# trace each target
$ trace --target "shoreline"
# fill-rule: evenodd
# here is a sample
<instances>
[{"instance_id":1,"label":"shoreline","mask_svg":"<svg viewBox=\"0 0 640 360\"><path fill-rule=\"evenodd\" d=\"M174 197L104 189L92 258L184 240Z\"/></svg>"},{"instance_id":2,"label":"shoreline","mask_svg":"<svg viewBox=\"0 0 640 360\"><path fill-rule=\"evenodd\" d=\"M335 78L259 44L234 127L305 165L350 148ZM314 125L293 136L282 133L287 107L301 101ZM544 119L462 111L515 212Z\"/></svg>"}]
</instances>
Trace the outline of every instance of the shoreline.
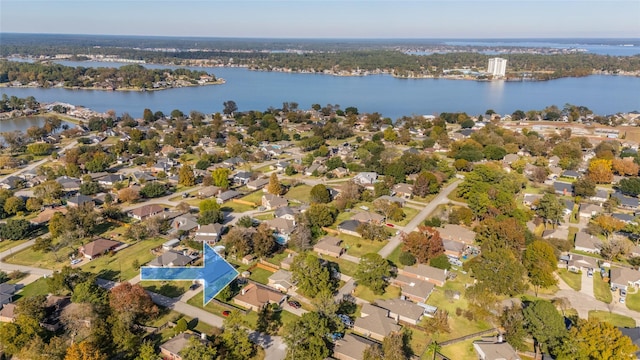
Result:
<instances>
[{"instance_id":1,"label":"shoreline","mask_svg":"<svg viewBox=\"0 0 640 360\"><path fill-rule=\"evenodd\" d=\"M212 85L222 85L226 83L225 79L221 78L213 82L209 82L202 84L194 84L182 86L174 87L153 88L149 89L143 88L118 88L114 89L99 87L71 87L67 86L57 87L54 86L50 87L45 87L41 85L22 85L16 86L9 83L0 83L0 88L27 88L50 89L82 90L105 91L111 92L115 91L132 92L150 92L168 90L179 88L190 87L196 87Z\"/></svg>"}]
</instances>

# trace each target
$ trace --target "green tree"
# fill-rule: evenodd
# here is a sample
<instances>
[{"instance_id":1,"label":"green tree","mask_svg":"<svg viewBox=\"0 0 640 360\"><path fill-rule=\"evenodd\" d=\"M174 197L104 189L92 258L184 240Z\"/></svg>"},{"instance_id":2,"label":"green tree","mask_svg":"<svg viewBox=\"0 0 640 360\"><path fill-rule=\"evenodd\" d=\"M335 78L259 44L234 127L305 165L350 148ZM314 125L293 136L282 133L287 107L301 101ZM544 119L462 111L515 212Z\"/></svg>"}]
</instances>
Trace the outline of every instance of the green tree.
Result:
<instances>
[{"instance_id":1,"label":"green tree","mask_svg":"<svg viewBox=\"0 0 640 360\"><path fill-rule=\"evenodd\" d=\"M286 360L292 360L302 359L311 360L323 360L330 354L328 341L326 335L331 332L328 320L315 312L310 312L302 315L302 317L291 323L285 325L283 338L287 346L287 351Z\"/></svg>"},{"instance_id":2,"label":"green tree","mask_svg":"<svg viewBox=\"0 0 640 360\"><path fill-rule=\"evenodd\" d=\"M517 350L525 350L527 347L526 341L527 333L524 325L525 321L521 306L514 306L509 308L505 308L500 318L501 324L505 331L505 340Z\"/></svg>"},{"instance_id":3,"label":"green tree","mask_svg":"<svg viewBox=\"0 0 640 360\"><path fill-rule=\"evenodd\" d=\"M226 115L233 115L238 109L236 102L232 100L228 100L228 101L223 102L223 113Z\"/></svg>"},{"instance_id":4,"label":"green tree","mask_svg":"<svg viewBox=\"0 0 640 360\"><path fill-rule=\"evenodd\" d=\"M443 254L440 255L435 257L429 260L429 265L436 268L447 270L451 269L451 264L447 255Z\"/></svg>"},{"instance_id":5,"label":"green tree","mask_svg":"<svg viewBox=\"0 0 640 360\"><path fill-rule=\"evenodd\" d=\"M574 184L574 192L576 196L579 196L584 198L592 196L596 194L595 183L590 178L586 177L580 177Z\"/></svg>"},{"instance_id":6,"label":"green tree","mask_svg":"<svg viewBox=\"0 0 640 360\"><path fill-rule=\"evenodd\" d=\"M312 203L328 203L331 201L331 197L328 190L325 185L321 184L317 184L311 189L310 194L310 199Z\"/></svg>"},{"instance_id":7,"label":"green tree","mask_svg":"<svg viewBox=\"0 0 640 360\"><path fill-rule=\"evenodd\" d=\"M144 187L140 190L140 193L143 197L148 198L153 198L160 197L167 194L167 190L164 184L157 182L149 182L151 183L146 183Z\"/></svg>"},{"instance_id":8,"label":"green tree","mask_svg":"<svg viewBox=\"0 0 640 360\"><path fill-rule=\"evenodd\" d=\"M245 329L248 325L241 315L238 311L232 311L230 315L226 318L223 323L224 330L221 336L224 346L227 351L225 355L225 359L236 360L242 360L251 358L255 352L255 346L249 339L248 334Z\"/></svg>"},{"instance_id":9,"label":"green tree","mask_svg":"<svg viewBox=\"0 0 640 360\"><path fill-rule=\"evenodd\" d=\"M524 264L528 272L529 280L534 287L536 297L540 287L545 288L555 285L557 281L554 274L558 261L554 252L554 248L547 242L537 240L527 246L527 247L523 255Z\"/></svg>"},{"instance_id":10,"label":"green tree","mask_svg":"<svg viewBox=\"0 0 640 360\"><path fill-rule=\"evenodd\" d=\"M197 336L193 336L189 338L189 343L187 347L180 352L180 357L184 360L193 360L212 359L216 359L217 352L215 348L210 344L206 344L200 340Z\"/></svg>"},{"instance_id":11,"label":"green tree","mask_svg":"<svg viewBox=\"0 0 640 360\"><path fill-rule=\"evenodd\" d=\"M525 327L532 336L536 342L536 354L540 351L547 352L556 348L566 340L567 333L562 315L556 309L550 302L543 300L538 300L533 302L524 308L523 312L525 320Z\"/></svg>"},{"instance_id":12,"label":"green tree","mask_svg":"<svg viewBox=\"0 0 640 360\"><path fill-rule=\"evenodd\" d=\"M186 164L180 168L179 173L179 178L178 183L186 187L194 186L196 183L196 181L194 173L190 165Z\"/></svg>"},{"instance_id":13,"label":"green tree","mask_svg":"<svg viewBox=\"0 0 640 360\"><path fill-rule=\"evenodd\" d=\"M391 268L389 262L377 253L369 253L362 256L356 270L354 277L358 282L358 283L371 289L374 293L379 295L384 293L387 283L387 279L391 274Z\"/></svg>"},{"instance_id":14,"label":"green tree","mask_svg":"<svg viewBox=\"0 0 640 360\"><path fill-rule=\"evenodd\" d=\"M332 225L336 219L337 213L336 209L325 204L311 204L308 210L307 209L306 215L312 227L323 227Z\"/></svg>"},{"instance_id":15,"label":"green tree","mask_svg":"<svg viewBox=\"0 0 640 360\"><path fill-rule=\"evenodd\" d=\"M553 224L557 224L561 221L564 214L564 206L555 194L546 193L539 201L536 209L536 213L540 216L545 219L546 222Z\"/></svg>"},{"instance_id":16,"label":"green tree","mask_svg":"<svg viewBox=\"0 0 640 360\"><path fill-rule=\"evenodd\" d=\"M478 282L477 287L498 295L504 295L513 296L521 293L526 289L525 278L525 269L520 260L516 258L510 250L506 249L497 249L492 251L483 251L481 255L474 259L470 266L474 275Z\"/></svg>"},{"instance_id":17,"label":"green tree","mask_svg":"<svg viewBox=\"0 0 640 360\"><path fill-rule=\"evenodd\" d=\"M139 352L138 356L134 359L137 360L160 360L161 358L162 357L158 356L155 350L153 343L149 341L144 341L141 346ZM184 356L183 354L183 358L184 360Z\"/></svg>"},{"instance_id":18,"label":"green tree","mask_svg":"<svg viewBox=\"0 0 640 360\"><path fill-rule=\"evenodd\" d=\"M291 266L292 278L297 284L299 291L303 294L309 297L316 297L317 293L328 292L332 293L336 288L336 282L331 276L329 269L321 263L320 259L311 253L302 253L295 257Z\"/></svg>"},{"instance_id":19,"label":"green tree","mask_svg":"<svg viewBox=\"0 0 640 360\"><path fill-rule=\"evenodd\" d=\"M20 240L26 238L30 230L30 224L27 220L23 219L10 219L4 224L0 224L0 239L16 240Z\"/></svg>"},{"instance_id":20,"label":"green tree","mask_svg":"<svg viewBox=\"0 0 640 360\"><path fill-rule=\"evenodd\" d=\"M507 153L505 149L503 147L495 145L488 145L483 149L483 153L487 159L492 160L500 160L504 158L504 157Z\"/></svg>"},{"instance_id":21,"label":"green tree","mask_svg":"<svg viewBox=\"0 0 640 360\"><path fill-rule=\"evenodd\" d=\"M23 199L19 197L12 196L5 200L4 207L4 211L9 215L14 215L21 211L25 211L25 203Z\"/></svg>"},{"instance_id":22,"label":"green tree","mask_svg":"<svg viewBox=\"0 0 640 360\"><path fill-rule=\"evenodd\" d=\"M183 317L176 322L176 326L173 329L173 330L176 335L184 332L188 330L188 324L187 322Z\"/></svg>"},{"instance_id":23,"label":"green tree","mask_svg":"<svg viewBox=\"0 0 640 360\"><path fill-rule=\"evenodd\" d=\"M407 346L405 338L406 338L405 334L400 332L394 332L385 337L382 344L382 348L384 355L384 360L405 360L410 358L410 355L407 350L408 346Z\"/></svg>"},{"instance_id":24,"label":"green tree","mask_svg":"<svg viewBox=\"0 0 640 360\"><path fill-rule=\"evenodd\" d=\"M583 320L579 319L577 325L572 327L567 338L559 348L557 360L585 360L608 359L633 359L638 348L631 340L628 336L624 336L618 328L607 322L601 322L596 319Z\"/></svg>"},{"instance_id":25,"label":"green tree","mask_svg":"<svg viewBox=\"0 0 640 360\"><path fill-rule=\"evenodd\" d=\"M640 178L625 178L621 180L620 181L618 185L618 189L624 194L632 196L638 196L640 193Z\"/></svg>"},{"instance_id":26,"label":"green tree","mask_svg":"<svg viewBox=\"0 0 640 360\"><path fill-rule=\"evenodd\" d=\"M213 184L223 189L228 189L230 185L229 177L231 173L230 169L224 168L220 168L213 170L211 175L213 180Z\"/></svg>"}]
</instances>

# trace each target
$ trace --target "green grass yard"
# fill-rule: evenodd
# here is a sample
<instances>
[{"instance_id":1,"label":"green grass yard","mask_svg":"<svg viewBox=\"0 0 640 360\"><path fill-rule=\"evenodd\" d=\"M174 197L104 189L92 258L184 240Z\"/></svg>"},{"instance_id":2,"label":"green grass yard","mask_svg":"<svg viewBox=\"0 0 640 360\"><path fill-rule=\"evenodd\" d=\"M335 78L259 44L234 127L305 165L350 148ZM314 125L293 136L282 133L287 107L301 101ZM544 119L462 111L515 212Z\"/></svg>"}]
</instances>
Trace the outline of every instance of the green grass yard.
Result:
<instances>
[{"instance_id":1,"label":"green grass yard","mask_svg":"<svg viewBox=\"0 0 640 360\"><path fill-rule=\"evenodd\" d=\"M252 202L259 205L262 203L262 198L263 194L264 194L262 190L258 190L260 191L255 191L239 199L245 201Z\"/></svg>"},{"instance_id":2,"label":"green grass yard","mask_svg":"<svg viewBox=\"0 0 640 360\"><path fill-rule=\"evenodd\" d=\"M382 295L378 295L374 294L372 290L362 285L358 285L354 292L354 296L365 300L369 302L373 302L376 300L383 300L396 299L400 297L401 289L398 287L390 285L387 286L384 293Z\"/></svg>"},{"instance_id":3,"label":"green grass yard","mask_svg":"<svg viewBox=\"0 0 640 360\"><path fill-rule=\"evenodd\" d=\"M192 281L141 281L140 283L146 290L160 294L171 298L175 298L180 296L187 292L192 284Z\"/></svg>"},{"instance_id":4,"label":"green grass yard","mask_svg":"<svg viewBox=\"0 0 640 360\"><path fill-rule=\"evenodd\" d=\"M566 269L559 269L557 273L563 281L573 289L576 291L580 291L581 287L581 274L577 273L570 272Z\"/></svg>"},{"instance_id":5,"label":"green grass yard","mask_svg":"<svg viewBox=\"0 0 640 360\"><path fill-rule=\"evenodd\" d=\"M610 290L610 286L609 283L603 280L599 271L594 271L593 284L594 282L594 295L597 300L604 302L608 304L612 302L612 294Z\"/></svg>"},{"instance_id":6,"label":"green grass yard","mask_svg":"<svg viewBox=\"0 0 640 360\"><path fill-rule=\"evenodd\" d=\"M136 259L140 265L143 265L156 257L152 254L151 249L161 246L167 240L162 238L154 238L156 239L143 240L128 247L118 252L114 256L107 255L97 258L82 266L83 270L97 274L102 278L115 281L126 281L134 277L139 274L139 269L133 266Z\"/></svg>"},{"instance_id":7,"label":"green grass yard","mask_svg":"<svg viewBox=\"0 0 640 360\"><path fill-rule=\"evenodd\" d=\"M628 293L627 297L626 298L626 305L630 310L639 311L640 313L640 292L635 292L637 293Z\"/></svg>"},{"instance_id":8,"label":"green grass yard","mask_svg":"<svg viewBox=\"0 0 640 360\"><path fill-rule=\"evenodd\" d=\"M69 265L69 256L75 253L75 249L68 247L58 250L57 254L52 252L46 252L36 251L31 247L8 256L3 260L8 263L20 265L37 267L55 270L61 269L65 266Z\"/></svg>"},{"instance_id":9,"label":"green grass yard","mask_svg":"<svg viewBox=\"0 0 640 360\"><path fill-rule=\"evenodd\" d=\"M262 284L266 284L268 283L268 279L273 273L273 272L260 268L256 267L249 271L251 272L250 279L260 283Z\"/></svg>"},{"instance_id":10,"label":"green grass yard","mask_svg":"<svg viewBox=\"0 0 640 360\"><path fill-rule=\"evenodd\" d=\"M14 300L25 297L30 297L40 295L46 295L49 293L46 278L41 278L32 283L27 285L19 291Z\"/></svg>"},{"instance_id":11,"label":"green grass yard","mask_svg":"<svg viewBox=\"0 0 640 360\"><path fill-rule=\"evenodd\" d=\"M589 319L595 318L601 321L605 321L617 327L627 327L632 328L636 327L636 321L629 317L623 315L612 313L605 311L589 311Z\"/></svg>"},{"instance_id":12,"label":"green grass yard","mask_svg":"<svg viewBox=\"0 0 640 360\"><path fill-rule=\"evenodd\" d=\"M388 241L376 241L368 240L358 237L350 235L344 234L340 234L338 237L343 240L343 246L347 247L347 254L355 256L360 257L368 253L377 253Z\"/></svg>"},{"instance_id":13,"label":"green grass yard","mask_svg":"<svg viewBox=\"0 0 640 360\"><path fill-rule=\"evenodd\" d=\"M0 241L0 252L3 252L21 244L27 241L28 240L3 240L5 241Z\"/></svg>"},{"instance_id":14,"label":"green grass yard","mask_svg":"<svg viewBox=\"0 0 640 360\"><path fill-rule=\"evenodd\" d=\"M295 202L310 203L310 192L312 187L308 185L300 185L289 189L289 191L283 196L290 201Z\"/></svg>"}]
</instances>

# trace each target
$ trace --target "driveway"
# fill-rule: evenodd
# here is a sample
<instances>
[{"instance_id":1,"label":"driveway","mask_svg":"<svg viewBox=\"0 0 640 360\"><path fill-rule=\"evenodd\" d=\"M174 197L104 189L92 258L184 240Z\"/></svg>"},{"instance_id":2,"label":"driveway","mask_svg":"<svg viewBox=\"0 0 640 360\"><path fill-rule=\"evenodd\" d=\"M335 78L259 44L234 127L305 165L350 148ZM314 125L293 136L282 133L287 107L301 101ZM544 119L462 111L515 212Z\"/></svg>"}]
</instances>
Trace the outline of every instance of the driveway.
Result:
<instances>
[{"instance_id":1,"label":"driveway","mask_svg":"<svg viewBox=\"0 0 640 360\"><path fill-rule=\"evenodd\" d=\"M589 277L587 274L587 271L582 271L582 284L580 292L581 293L585 295L595 299L594 292L594 283L593 276Z\"/></svg>"}]
</instances>

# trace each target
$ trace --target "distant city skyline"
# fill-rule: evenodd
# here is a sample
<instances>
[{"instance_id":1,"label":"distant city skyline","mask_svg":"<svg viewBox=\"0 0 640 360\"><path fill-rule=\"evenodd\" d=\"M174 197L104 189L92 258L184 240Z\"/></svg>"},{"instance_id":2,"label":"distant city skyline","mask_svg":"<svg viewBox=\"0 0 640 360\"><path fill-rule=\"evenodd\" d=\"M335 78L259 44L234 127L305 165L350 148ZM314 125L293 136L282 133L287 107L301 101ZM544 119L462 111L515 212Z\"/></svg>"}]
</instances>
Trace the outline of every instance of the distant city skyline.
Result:
<instances>
[{"instance_id":1,"label":"distant city skyline","mask_svg":"<svg viewBox=\"0 0 640 360\"><path fill-rule=\"evenodd\" d=\"M640 1L552 1L544 0L522 1L489 1L479 0L457 1L393 1L363 0L329 1L308 0L290 1L220 1L216 0L202 1L136 0L129 1L78 0L53 1L14 0L0 0L0 32L27 33L175 36L258 38L369 38L373 39L414 38L418 39L445 38L640 38Z\"/></svg>"}]
</instances>

